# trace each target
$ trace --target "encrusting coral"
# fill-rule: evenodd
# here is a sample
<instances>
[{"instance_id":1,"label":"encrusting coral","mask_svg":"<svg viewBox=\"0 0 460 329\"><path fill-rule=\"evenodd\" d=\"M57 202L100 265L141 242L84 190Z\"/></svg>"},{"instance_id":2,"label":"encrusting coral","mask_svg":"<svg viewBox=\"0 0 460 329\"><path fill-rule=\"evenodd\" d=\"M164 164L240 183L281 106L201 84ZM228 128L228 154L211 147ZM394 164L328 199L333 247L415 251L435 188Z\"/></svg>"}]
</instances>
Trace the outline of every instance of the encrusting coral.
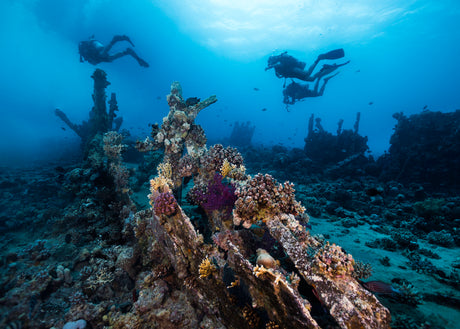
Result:
<instances>
[{"instance_id":1,"label":"encrusting coral","mask_svg":"<svg viewBox=\"0 0 460 329\"><path fill-rule=\"evenodd\" d=\"M262 326L277 328L321 328L310 312L312 303L299 292L300 287L309 287L316 292L319 299L340 328L389 328L390 315L387 309L353 277L353 258L336 245L324 244L308 234L303 225L308 218L302 205L295 200L293 184L287 182L280 184L270 175L257 174L253 178L245 174L242 156L234 149L216 145L207 150L203 130L193 122L199 111L217 101L215 95L202 102L195 98L193 102L184 101L180 84L175 81L167 98L170 110L161 127L152 126L152 138L138 143L138 148L144 151L164 148L164 161L158 177L151 180L151 192L149 196L154 211L144 211L137 215L135 234L143 244L143 258L149 258L154 245L161 241L161 251L174 270L173 275L192 296L193 303L200 306L207 316L217 316L226 327L248 328ZM194 185L187 198L203 208L214 211L214 216L207 216L210 232L220 231L207 241L195 226L196 222L186 215L179 203L173 201L173 192L179 196L183 182L182 177L192 176ZM279 255L280 250L284 256L279 260L272 256ZM169 174L163 169L167 166L172 170ZM223 180L232 180L230 185ZM146 235L153 234L154 240ZM237 170L239 175L232 175Z\"/></svg>"},{"instance_id":2,"label":"encrusting coral","mask_svg":"<svg viewBox=\"0 0 460 329\"><path fill-rule=\"evenodd\" d=\"M196 103L192 105L187 105L182 96L182 88L178 82L173 82L171 86L171 92L167 97L168 105L171 107L168 116L163 119L163 123L160 129L155 124L152 128L152 132L153 140L148 138L143 142L138 142L137 146L138 150L147 151L163 148L165 149L165 154L164 163L168 163L175 169L172 178L172 189L178 188L181 184L181 177L177 169L185 147L189 155L193 158L198 158L204 154L205 150L206 139L203 130L200 126L194 124L194 120L199 112L217 101L216 96L212 96L203 101Z\"/></svg>"},{"instance_id":3,"label":"encrusting coral","mask_svg":"<svg viewBox=\"0 0 460 329\"><path fill-rule=\"evenodd\" d=\"M283 213L298 215L306 210L295 200L293 184L287 182L280 184L271 176L267 174L258 174L236 190L236 194L238 198L235 204L234 221L237 226L241 224L246 228L250 228L252 224L256 224L259 221L268 219L276 215Z\"/></svg>"}]
</instances>

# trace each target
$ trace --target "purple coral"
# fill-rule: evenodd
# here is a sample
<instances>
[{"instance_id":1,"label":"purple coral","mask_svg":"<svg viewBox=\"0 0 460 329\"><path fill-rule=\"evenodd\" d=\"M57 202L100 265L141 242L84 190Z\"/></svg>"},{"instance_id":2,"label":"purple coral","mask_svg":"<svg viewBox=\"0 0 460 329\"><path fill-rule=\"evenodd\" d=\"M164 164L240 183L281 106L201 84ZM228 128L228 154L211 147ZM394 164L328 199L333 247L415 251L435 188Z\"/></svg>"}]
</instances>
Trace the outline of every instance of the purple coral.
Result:
<instances>
[{"instance_id":1,"label":"purple coral","mask_svg":"<svg viewBox=\"0 0 460 329\"><path fill-rule=\"evenodd\" d=\"M163 192L165 193L160 193L158 197L155 199L154 204L154 211L157 216L166 215L166 216L170 216L176 213L178 206L177 202L175 198L171 192Z\"/></svg>"},{"instance_id":2,"label":"purple coral","mask_svg":"<svg viewBox=\"0 0 460 329\"><path fill-rule=\"evenodd\" d=\"M231 213L234 205L237 198L235 194L235 187L232 185L223 183L223 176L216 172L213 178L207 186L201 185L196 185L187 193L187 199L193 204L201 206L206 212L218 211L228 217Z\"/></svg>"},{"instance_id":3,"label":"purple coral","mask_svg":"<svg viewBox=\"0 0 460 329\"><path fill-rule=\"evenodd\" d=\"M219 173L216 173L212 181L208 185L208 191L206 201L201 206L207 211L212 211L217 210L222 211L228 215L230 214L236 201L235 188L233 185L229 185L222 182L223 178Z\"/></svg>"}]
</instances>

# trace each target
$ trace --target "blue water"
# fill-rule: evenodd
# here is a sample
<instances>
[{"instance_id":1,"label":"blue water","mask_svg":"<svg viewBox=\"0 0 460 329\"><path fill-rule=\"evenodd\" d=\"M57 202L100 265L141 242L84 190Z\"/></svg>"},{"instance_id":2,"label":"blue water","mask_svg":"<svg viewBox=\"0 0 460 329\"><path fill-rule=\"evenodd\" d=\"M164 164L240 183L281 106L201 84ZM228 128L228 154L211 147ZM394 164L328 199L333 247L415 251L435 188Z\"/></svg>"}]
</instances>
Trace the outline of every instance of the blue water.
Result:
<instances>
[{"instance_id":1,"label":"blue water","mask_svg":"<svg viewBox=\"0 0 460 329\"><path fill-rule=\"evenodd\" d=\"M64 110L73 122L85 121L92 106L91 94L93 65L79 62L78 43L92 35L106 45L115 34L126 34L134 41L136 52L151 65L148 69L141 67L130 57L97 66L107 72L110 83L107 93L116 92L124 128L143 138L148 132L148 123L160 122L169 110L165 99L172 81L181 81L185 98L195 96L203 99L215 93L219 102L201 112L197 119L211 140L229 137L234 121L251 121L256 127L253 142L266 145L275 144L303 148L309 115L320 116L326 130L335 132L339 119L344 119L344 128L352 129L357 111L361 113L360 134L369 136L369 145L374 155L379 155L389 148L389 139L396 121L390 115L402 111L407 115L421 112L425 108L434 111L448 112L460 108L460 2L452 0L432 1L236 1L178 1L125 1L1 0L0 5L0 58L1 128L0 137L1 165L19 165L58 157L64 150L78 145L78 137L53 114L56 107ZM319 54L337 48L344 48L346 57L336 62L351 61L329 83L323 96L297 103L287 112L282 101L282 80L275 77L273 70L264 71L268 57L286 50L294 56L310 65ZM127 43L120 43L114 50L123 50Z\"/></svg>"}]
</instances>

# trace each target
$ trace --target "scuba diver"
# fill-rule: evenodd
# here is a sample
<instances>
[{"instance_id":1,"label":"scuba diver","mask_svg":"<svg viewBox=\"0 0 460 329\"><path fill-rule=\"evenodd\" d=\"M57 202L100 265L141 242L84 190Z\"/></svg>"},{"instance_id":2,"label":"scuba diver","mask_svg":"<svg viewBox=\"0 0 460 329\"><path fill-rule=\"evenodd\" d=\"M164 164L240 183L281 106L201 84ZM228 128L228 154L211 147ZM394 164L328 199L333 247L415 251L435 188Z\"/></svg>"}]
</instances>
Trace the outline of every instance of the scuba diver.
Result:
<instances>
[{"instance_id":1,"label":"scuba diver","mask_svg":"<svg viewBox=\"0 0 460 329\"><path fill-rule=\"evenodd\" d=\"M323 65L323 67L320 71L313 75L312 74L320 60L329 60L338 59L344 57L344 51L341 47L340 49L333 50L324 54L320 54L308 70L305 70L306 63L298 60L294 57L287 54L287 51L279 55L270 56L268 60L268 65L265 69L266 71L272 68L275 68L275 73L278 78L296 78L305 81L313 81L316 79L331 73L339 67L348 64L349 61L343 64Z\"/></svg>"},{"instance_id":2,"label":"scuba diver","mask_svg":"<svg viewBox=\"0 0 460 329\"><path fill-rule=\"evenodd\" d=\"M313 90L309 88L309 84L302 84L292 81L283 91L283 97L284 95L283 103L286 104L286 108L288 108L288 105L293 105L296 101L311 97L318 97L323 95L327 82L333 77L340 73L338 72L333 75L327 77L323 79L323 84L320 90L318 92L319 84L321 78L319 77L316 82Z\"/></svg>"},{"instance_id":3,"label":"scuba diver","mask_svg":"<svg viewBox=\"0 0 460 329\"><path fill-rule=\"evenodd\" d=\"M102 62L111 62L121 57L128 55L132 56L141 66L145 67L149 67L149 64L137 55L132 48L128 47L126 50L110 55L109 52L114 45L118 42L123 41L128 41L134 48L134 45L128 36L122 35L117 35L113 37L111 42L106 46L94 39L94 35L90 37L89 41L83 41L79 43L80 62L88 61L90 64L96 65Z\"/></svg>"}]
</instances>

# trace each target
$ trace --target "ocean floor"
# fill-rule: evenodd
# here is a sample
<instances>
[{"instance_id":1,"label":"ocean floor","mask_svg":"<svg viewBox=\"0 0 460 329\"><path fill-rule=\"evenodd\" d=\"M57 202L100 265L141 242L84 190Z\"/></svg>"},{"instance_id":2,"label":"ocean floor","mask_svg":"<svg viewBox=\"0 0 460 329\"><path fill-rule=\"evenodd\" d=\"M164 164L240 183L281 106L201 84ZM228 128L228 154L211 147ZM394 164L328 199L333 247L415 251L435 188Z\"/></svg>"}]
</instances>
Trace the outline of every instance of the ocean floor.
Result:
<instances>
[{"instance_id":1,"label":"ocean floor","mask_svg":"<svg viewBox=\"0 0 460 329\"><path fill-rule=\"evenodd\" d=\"M46 323L53 323L57 328L70 319L65 316L69 309L69 298L78 299L72 290L73 285L83 286L76 271L84 271L79 263L85 253L98 248L107 248L107 242L103 238L108 229L97 225L97 218L84 225L78 224L78 208L68 208L77 199L66 191L70 172L75 171L78 165L46 166L17 170L2 168L0 172L0 228L2 235L0 257L0 327L15 324L20 328L49 328ZM378 295L379 300L392 312L393 328L437 328L456 329L460 320L460 291L455 279L460 267L460 248L456 246L445 247L433 244L424 239L411 237L411 244L417 244L417 250L428 250L440 257L434 256L430 253L421 266L408 254L408 250L397 246L394 251L381 248L374 242L392 238L394 229L389 223L377 222L374 217L362 215L352 221L324 214L310 219L310 234L323 236L326 240L339 245L357 261L371 265L372 275L364 281L378 281L390 284L397 289L403 285L411 292L411 298L402 300L398 293ZM131 196L139 210L148 208L148 183L146 182ZM311 204L311 191L308 185L296 184L297 199L303 203ZM400 224L397 230L399 234L403 231L411 232L411 227L402 228ZM79 205L89 208L93 207L89 201ZM122 248L113 237L114 248ZM127 288L125 294L118 301L131 295ZM110 301L100 301L106 308ZM131 170L135 171L137 166L131 165ZM75 214L69 214L70 209L75 210ZM70 221L77 221L73 228ZM321 186L321 182L317 182L316 187Z\"/></svg>"},{"instance_id":2,"label":"ocean floor","mask_svg":"<svg viewBox=\"0 0 460 329\"><path fill-rule=\"evenodd\" d=\"M390 251L366 247L366 242L370 243L376 239L388 237L388 235L374 231L371 225L366 223L357 227L346 228L337 221L326 218L317 218L311 217L309 222L312 226L311 233L325 235L330 242L340 245L347 253L351 253L355 259L372 265L372 274L368 280L375 280L390 283L397 279L404 279L409 281L417 293L423 295L447 297L452 297L459 301L460 295L458 288L443 284L428 274L419 272L410 268L407 257L403 256L400 251ZM416 306L402 304L390 296L377 295L380 301L391 310L393 318L397 315L403 321L411 322L410 318L417 319L421 322L425 321L436 327L453 329L457 328L460 321L460 307L457 303L456 307L443 305L439 302L422 301ZM444 248L440 246L434 246L422 240L418 240L420 247L429 249L438 254L442 258L431 260L437 268L449 272L453 263L458 263L460 256L460 248ZM385 266L379 261L387 256L390 260L390 266Z\"/></svg>"}]
</instances>

